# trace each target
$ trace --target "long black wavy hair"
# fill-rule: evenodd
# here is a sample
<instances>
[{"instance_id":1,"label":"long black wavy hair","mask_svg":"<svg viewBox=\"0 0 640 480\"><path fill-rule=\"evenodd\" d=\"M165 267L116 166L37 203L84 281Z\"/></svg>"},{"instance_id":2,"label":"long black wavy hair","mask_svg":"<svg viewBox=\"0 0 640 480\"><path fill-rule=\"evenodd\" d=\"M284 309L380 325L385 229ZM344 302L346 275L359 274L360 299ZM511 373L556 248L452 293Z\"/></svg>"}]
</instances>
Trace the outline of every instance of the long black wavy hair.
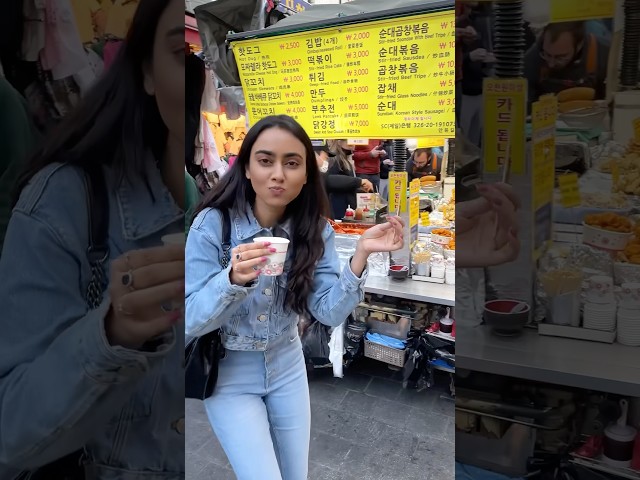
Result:
<instances>
[{"instance_id":1,"label":"long black wavy hair","mask_svg":"<svg viewBox=\"0 0 640 480\"><path fill-rule=\"evenodd\" d=\"M308 314L308 300L312 287L316 263L323 256L325 248L322 235L329 212L329 203L310 138L300 124L288 115L267 116L252 126L244 139L234 164L221 180L207 195L196 209L194 217L202 210L209 207L220 210L224 209L245 212L255 204L256 194L249 179L245 175L250 163L251 151L258 137L267 130L277 128L288 131L304 145L306 153L306 169L307 181L300 193L292 202L288 204L281 222L290 219L293 230L290 247L292 251L293 263L289 274L285 304L298 314Z\"/></svg>"},{"instance_id":2,"label":"long black wavy hair","mask_svg":"<svg viewBox=\"0 0 640 480\"><path fill-rule=\"evenodd\" d=\"M144 88L143 64L151 60L157 27L161 17L171 0L140 0L126 38L108 71L91 87L76 108L49 132L43 144L34 154L17 184L14 200L15 205L21 191L35 174L50 164L58 162L81 166L98 163L112 166L122 175L145 175L144 162L150 150L158 162L162 161L168 140L168 129L161 116L155 98L147 94Z\"/></svg>"}]
</instances>

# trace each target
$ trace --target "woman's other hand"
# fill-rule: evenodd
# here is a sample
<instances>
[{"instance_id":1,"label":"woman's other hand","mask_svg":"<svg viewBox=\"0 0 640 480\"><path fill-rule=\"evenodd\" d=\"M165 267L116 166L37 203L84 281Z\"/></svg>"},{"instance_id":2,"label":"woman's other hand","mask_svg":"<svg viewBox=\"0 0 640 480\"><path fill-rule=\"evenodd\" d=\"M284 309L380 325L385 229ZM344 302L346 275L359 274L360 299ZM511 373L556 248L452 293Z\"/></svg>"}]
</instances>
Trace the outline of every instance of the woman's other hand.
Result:
<instances>
[{"instance_id":1,"label":"woman's other hand","mask_svg":"<svg viewBox=\"0 0 640 480\"><path fill-rule=\"evenodd\" d=\"M519 206L519 202L512 188L506 184L483 184L476 187L481 197L467 202L461 202L456 205L456 266L463 268L488 267L511 262L518 257L520 249L520 243L518 239L517 210Z\"/></svg>"},{"instance_id":2,"label":"woman's other hand","mask_svg":"<svg viewBox=\"0 0 640 480\"><path fill-rule=\"evenodd\" d=\"M372 253L397 251L404 246L403 230L404 226L404 222L400 217L392 216L388 216L386 223L376 225L368 229L359 239L357 249L361 250L368 255Z\"/></svg>"}]
</instances>

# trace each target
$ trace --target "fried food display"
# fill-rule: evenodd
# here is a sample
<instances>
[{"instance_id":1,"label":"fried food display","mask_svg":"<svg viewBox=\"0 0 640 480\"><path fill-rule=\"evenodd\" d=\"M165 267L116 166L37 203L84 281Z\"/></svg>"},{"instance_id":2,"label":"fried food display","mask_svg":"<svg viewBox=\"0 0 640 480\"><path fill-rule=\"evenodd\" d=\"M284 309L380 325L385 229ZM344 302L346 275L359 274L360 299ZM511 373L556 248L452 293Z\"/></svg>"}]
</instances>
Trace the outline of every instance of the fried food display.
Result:
<instances>
[{"instance_id":1,"label":"fried food display","mask_svg":"<svg viewBox=\"0 0 640 480\"><path fill-rule=\"evenodd\" d=\"M585 216L584 221L588 225L609 231L621 233L628 233L632 232L633 226L631 220L624 216L609 212L604 213L590 214Z\"/></svg>"}]
</instances>

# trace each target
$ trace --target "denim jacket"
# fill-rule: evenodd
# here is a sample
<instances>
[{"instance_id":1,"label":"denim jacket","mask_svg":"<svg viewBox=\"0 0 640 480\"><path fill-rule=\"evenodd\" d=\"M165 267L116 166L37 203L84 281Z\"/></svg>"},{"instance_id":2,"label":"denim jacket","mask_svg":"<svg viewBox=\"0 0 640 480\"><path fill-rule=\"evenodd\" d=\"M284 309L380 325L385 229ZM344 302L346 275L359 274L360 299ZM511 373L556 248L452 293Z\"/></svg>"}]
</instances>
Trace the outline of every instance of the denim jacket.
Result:
<instances>
[{"instance_id":1,"label":"denim jacket","mask_svg":"<svg viewBox=\"0 0 640 480\"><path fill-rule=\"evenodd\" d=\"M37 174L23 191L10 221L0 262L3 287L0 291L0 332L0 478L10 478L21 470L31 470L84 447L87 454L86 474L89 480L153 480L184 479L184 404L183 335L169 332L152 352L135 351L109 345L105 335L104 319L110 307L108 292L99 308L89 311L85 294L91 275L86 255L88 244L88 215L83 174L75 167L56 164L47 167ZM110 211L109 232L110 259L114 259L127 251L160 245L162 235L184 231L184 213L175 203L162 181L158 168L150 161L148 167L149 184L155 200L142 180L134 184L117 182L113 171L105 169Z\"/></svg>"},{"instance_id":2,"label":"denim jacket","mask_svg":"<svg viewBox=\"0 0 640 480\"><path fill-rule=\"evenodd\" d=\"M223 344L228 350L265 351L271 340L290 331L297 324L298 315L285 305L284 297L287 290L287 272L291 268L293 249L288 249L284 273L278 277L262 276L250 287L233 285L230 281L231 264L224 270L221 265L222 217L221 212L209 208L200 212L194 221L188 236L185 255L186 334L190 336L200 336L221 327ZM328 222L322 234L325 244L325 251L315 268L313 287L308 300L309 311L318 321L330 326L339 326L364 298L363 286L368 273L367 269L359 279L352 271L348 263L340 273L340 265L335 245L335 234ZM231 246L252 243L254 238L264 236L280 236L291 238L291 222L287 221L271 229L261 227L250 209L246 212L239 212L234 209L230 212L231 224Z\"/></svg>"}]
</instances>

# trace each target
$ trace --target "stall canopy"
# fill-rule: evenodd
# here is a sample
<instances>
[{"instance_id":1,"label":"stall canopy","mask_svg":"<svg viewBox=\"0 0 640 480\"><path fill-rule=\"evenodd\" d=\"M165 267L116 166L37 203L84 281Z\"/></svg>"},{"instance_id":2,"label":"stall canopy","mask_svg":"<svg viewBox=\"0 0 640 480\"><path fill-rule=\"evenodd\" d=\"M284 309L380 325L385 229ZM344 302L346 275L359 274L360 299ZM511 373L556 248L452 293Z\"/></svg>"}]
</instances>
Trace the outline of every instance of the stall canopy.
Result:
<instances>
[{"instance_id":1,"label":"stall canopy","mask_svg":"<svg viewBox=\"0 0 640 480\"><path fill-rule=\"evenodd\" d=\"M343 4L330 4L312 5L297 13L281 20L276 24L267 28L267 2L263 0L218 0L198 6L194 10L203 43L203 50L215 73L226 86L241 86L240 78L232 51L228 47L229 41L266 36L279 35L322 28L337 25L344 25L386 18L393 18L416 13L450 9L454 9L454 0L356 0Z\"/></svg>"}]
</instances>

